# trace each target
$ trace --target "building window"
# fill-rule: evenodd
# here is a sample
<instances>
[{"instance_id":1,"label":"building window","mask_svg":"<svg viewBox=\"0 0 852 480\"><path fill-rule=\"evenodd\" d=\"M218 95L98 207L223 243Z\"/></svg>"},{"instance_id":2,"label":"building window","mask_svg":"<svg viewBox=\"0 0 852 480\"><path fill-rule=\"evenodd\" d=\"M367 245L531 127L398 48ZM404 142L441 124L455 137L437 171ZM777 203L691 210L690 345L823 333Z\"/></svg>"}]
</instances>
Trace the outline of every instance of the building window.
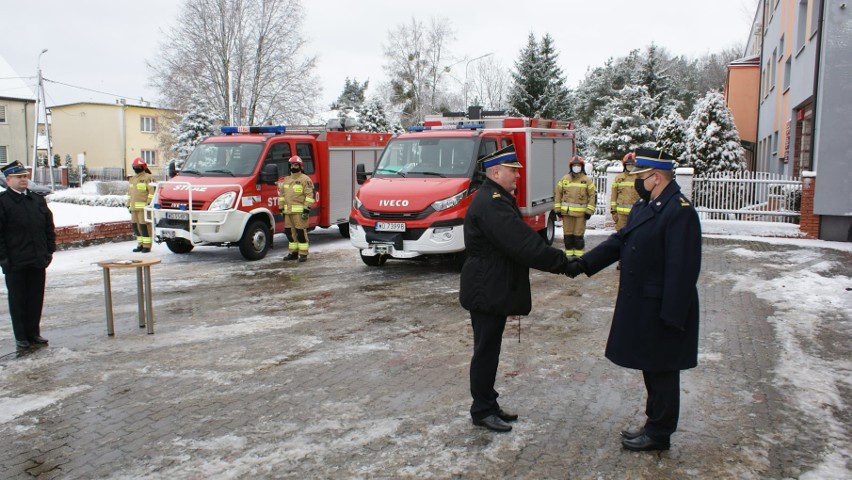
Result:
<instances>
[{"instance_id":1,"label":"building window","mask_svg":"<svg viewBox=\"0 0 852 480\"><path fill-rule=\"evenodd\" d=\"M156 133L156 117L147 117L143 116L141 119L141 131L147 133Z\"/></svg>"},{"instance_id":2,"label":"building window","mask_svg":"<svg viewBox=\"0 0 852 480\"><path fill-rule=\"evenodd\" d=\"M147 165L151 166L155 166L157 163L157 156L155 150L141 150L141 157Z\"/></svg>"},{"instance_id":3,"label":"building window","mask_svg":"<svg viewBox=\"0 0 852 480\"><path fill-rule=\"evenodd\" d=\"M805 105L795 112L796 118L796 129L795 142L793 150L794 166L794 174L800 176L802 171L807 170L813 170L811 150L813 125L813 103Z\"/></svg>"},{"instance_id":4,"label":"building window","mask_svg":"<svg viewBox=\"0 0 852 480\"><path fill-rule=\"evenodd\" d=\"M778 155L779 143L779 132L775 131L772 138L772 156L776 156Z\"/></svg>"},{"instance_id":5,"label":"building window","mask_svg":"<svg viewBox=\"0 0 852 480\"><path fill-rule=\"evenodd\" d=\"M4 105L0 105L0 124L4 124L7 123L6 112L6 106Z\"/></svg>"},{"instance_id":6,"label":"building window","mask_svg":"<svg viewBox=\"0 0 852 480\"><path fill-rule=\"evenodd\" d=\"M779 61L784 58L785 52L785 37L786 36L782 35L779 42L778 52L780 53L779 60Z\"/></svg>"},{"instance_id":7,"label":"building window","mask_svg":"<svg viewBox=\"0 0 852 480\"><path fill-rule=\"evenodd\" d=\"M772 56L771 62L769 66L769 71L770 89L774 89L776 85L777 67L776 68L777 62L777 50L774 50Z\"/></svg>"},{"instance_id":8,"label":"building window","mask_svg":"<svg viewBox=\"0 0 852 480\"><path fill-rule=\"evenodd\" d=\"M796 35L796 47L797 51L801 49L805 46L805 40L807 37L808 0L800 0L796 15L797 15L796 22L797 20Z\"/></svg>"},{"instance_id":9,"label":"building window","mask_svg":"<svg viewBox=\"0 0 852 480\"><path fill-rule=\"evenodd\" d=\"M0 145L0 163L4 164L8 162L7 153L7 146L4 146Z\"/></svg>"},{"instance_id":10,"label":"building window","mask_svg":"<svg viewBox=\"0 0 852 480\"><path fill-rule=\"evenodd\" d=\"M791 58L788 58L785 63L784 70L783 87L785 91L790 87L791 77Z\"/></svg>"}]
</instances>

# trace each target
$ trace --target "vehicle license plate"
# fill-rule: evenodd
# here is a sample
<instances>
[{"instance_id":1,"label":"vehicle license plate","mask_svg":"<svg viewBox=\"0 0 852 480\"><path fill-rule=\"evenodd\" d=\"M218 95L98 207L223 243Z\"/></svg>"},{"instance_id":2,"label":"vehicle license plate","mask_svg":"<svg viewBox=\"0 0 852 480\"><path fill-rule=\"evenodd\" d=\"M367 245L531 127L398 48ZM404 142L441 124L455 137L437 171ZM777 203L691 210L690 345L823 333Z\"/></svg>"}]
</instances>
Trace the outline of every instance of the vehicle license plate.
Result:
<instances>
[{"instance_id":1,"label":"vehicle license plate","mask_svg":"<svg viewBox=\"0 0 852 480\"><path fill-rule=\"evenodd\" d=\"M176 212L166 212L166 219L171 220L187 221L189 217L188 218L188 213Z\"/></svg>"},{"instance_id":2,"label":"vehicle license plate","mask_svg":"<svg viewBox=\"0 0 852 480\"><path fill-rule=\"evenodd\" d=\"M159 233L162 238L165 239L174 239L175 237L175 232L172 230L161 230Z\"/></svg>"},{"instance_id":3,"label":"vehicle license plate","mask_svg":"<svg viewBox=\"0 0 852 480\"><path fill-rule=\"evenodd\" d=\"M376 222L375 227L375 231L384 232L405 232L406 228L405 223L401 222Z\"/></svg>"}]
</instances>

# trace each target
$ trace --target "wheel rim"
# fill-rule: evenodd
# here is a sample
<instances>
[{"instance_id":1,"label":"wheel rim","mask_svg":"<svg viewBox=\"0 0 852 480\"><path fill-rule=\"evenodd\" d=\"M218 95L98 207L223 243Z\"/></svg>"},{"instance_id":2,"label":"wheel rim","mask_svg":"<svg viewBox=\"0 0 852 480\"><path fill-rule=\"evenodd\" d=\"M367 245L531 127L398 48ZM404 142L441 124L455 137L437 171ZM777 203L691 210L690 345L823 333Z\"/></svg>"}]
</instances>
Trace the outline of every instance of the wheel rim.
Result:
<instances>
[{"instance_id":1,"label":"wheel rim","mask_svg":"<svg viewBox=\"0 0 852 480\"><path fill-rule=\"evenodd\" d=\"M258 229L254 233L252 237L252 245L255 251L260 252L265 248L266 244L266 236L262 230Z\"/></svg>"}]
</instances>

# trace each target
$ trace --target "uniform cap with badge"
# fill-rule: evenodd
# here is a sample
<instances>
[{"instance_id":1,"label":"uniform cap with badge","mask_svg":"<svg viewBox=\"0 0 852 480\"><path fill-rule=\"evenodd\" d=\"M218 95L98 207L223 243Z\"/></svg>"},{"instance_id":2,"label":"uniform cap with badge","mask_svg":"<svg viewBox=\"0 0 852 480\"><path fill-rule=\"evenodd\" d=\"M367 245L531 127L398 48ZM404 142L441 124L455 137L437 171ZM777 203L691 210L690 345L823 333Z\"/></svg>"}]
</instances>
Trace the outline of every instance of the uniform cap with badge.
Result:
<instances>
[{"instance_id":1,"label":"uniform cap with badge","mask_svg":"<svg viewBox=\"0 0 852 480\"><path fill-rule=\"evenodd\" d=\"M635 150L635 166L633 170L628 173L634 175L654 169L661 170L673 170L676 158L662 151L653 149L641 148Z\"/></svg>"},{"instance_id":2,"label":"uniform cap with badge","mask_svg":"<svg viewBox=\"0 0 852 480\"><path fill-rule=\"evenodd\" d=\"M5 177L14 176L27 176L28 174L27 170L21 162L16 160L8 164L0 169Z\"/></svg>"},{"instance_id":3,"label":"uniform cap with badge","mask_svg":"<svg viewBox=\"0 0 852 480\"><path fill-rule=\"evenodd\" d=\"M483 157L478 161L482 162L484 168L487 168L499 165L514 168L524 168L517 159L514 143Z\"/></svg>"}]
</instances>

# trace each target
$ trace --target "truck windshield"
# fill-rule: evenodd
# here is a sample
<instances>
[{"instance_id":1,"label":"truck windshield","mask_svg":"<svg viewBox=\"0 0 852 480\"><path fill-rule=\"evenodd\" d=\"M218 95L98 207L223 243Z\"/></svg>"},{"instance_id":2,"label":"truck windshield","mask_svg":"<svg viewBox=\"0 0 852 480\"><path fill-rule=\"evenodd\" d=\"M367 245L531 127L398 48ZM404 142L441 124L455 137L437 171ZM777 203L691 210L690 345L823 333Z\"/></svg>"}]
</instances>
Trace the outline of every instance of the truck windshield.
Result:
<instances>
[{"instance_id":1,"label":"truck windshield","mask_svg":"<svg viewBox=\"0 0 852 480\"><path fill-rule=\"evenodd\" d=\"M181 175L240 177L250 176L254 171L263 148L263 144L258 143L212 142L198 144L181 169Z\"/></svg>"},{"instance_id":2,"label":"truck windshield","mask_svg":"<svg viewBox=\"0 0 852 480\"><path fill-rule=\"evenodd\" d=\"M385 150L374 173L373 177L425 177L429 176L448 177L470 177L474 158L475 138L418 138L416 139L396 139L391 141Z\"/></svg>"}]
</instances>

